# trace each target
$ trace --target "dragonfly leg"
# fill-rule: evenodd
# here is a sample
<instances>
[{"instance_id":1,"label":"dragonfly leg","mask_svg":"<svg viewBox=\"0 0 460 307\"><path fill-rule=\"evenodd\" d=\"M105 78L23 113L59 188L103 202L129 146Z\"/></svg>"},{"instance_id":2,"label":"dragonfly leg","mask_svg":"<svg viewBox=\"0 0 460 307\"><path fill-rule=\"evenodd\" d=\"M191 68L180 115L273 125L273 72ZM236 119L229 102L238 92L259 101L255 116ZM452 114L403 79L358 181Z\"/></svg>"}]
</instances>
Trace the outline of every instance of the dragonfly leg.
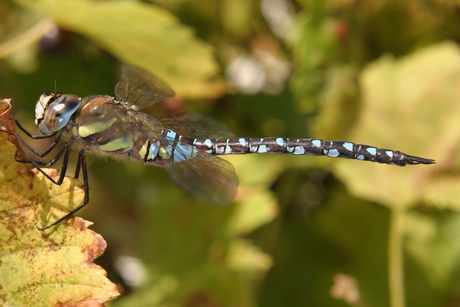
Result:
<instances>
[{"instance_id":1,"label":"dragonfly leg","mask_svg":"<svg viewBox=\"0 0 460 307\"><path fill-rule=\"evenodd\" d=\"M21 138L17 135L16 136L20 143L23 145L34 154L42 158L45 157L59 144L63 137L63 135L61 134L55 139L45 151L41 152L39 152L29 145Z\"/></svg>"},{"instance_id":2,"label":"dragonfly leg","mask_svg":"<svg viewBox=\"0 0 460 307\"><path fill-rule=\"evenodd\" d=\"M19 122L19 121L15 119L14 121L15 123L22 132L23 132L29 137L33 139L44 139L49 138L55 136L58 132L59 131L53 132L54 133L48 135L38 134L32 134L25 129Z\"/></svg>"},{"instance_id":3,"label":"dragonfly leg","mask_svg":"<svg viewBox=\"0 0 460 307\"><path fill-rule=\"evenodd\" d=\"M70 151L70 150L72 143L70 143L65 146L59 149L58 153L49 161L47 162L36 161L30 160L23 160L15 159L16 162L25 163L30 163L33 161L34 163L43 167L49 167L55 164L60 158L64 152Z\"/></svg>"},{"instance_id":4,"label":"dragonfly leg","mask_svg":"<svg viewBox=\"0 0 460 307\"><path fill-rule=\"evenodd\" d=\"M27 161L15 160L21 163L28 163L30 164L46 177L46 178L52 182L57 185L61 185L65 177L67 170L67 168L71 151L71 146L66 146L62 148L61 148L59 152L53 159L46 163L42 163L44 162L29 160ZM46 173L44 172L42 167L47 167L52 165L56 163L58 159L62 156L63 152L64 153L64 157L61 169L59 178L57 181L55 180Z\"/></svg>"},{"instance_id":5,"label":"dragonfly leg","mask_svg":"<svg viewBox=\"0 0 460 307\"><path fill-rule=\"evenodd\" d=\"M83 150L79 152L78 162L76 166L74 178L78 178L79 177L80 169L81 168L83 167L83 163L81 163L81 159L85 159L85 166L84 164L85 169L83 171L84 182L88 181L86 180L85 179L86 174L85 176L86 169L86 159L84 155L84 151ZM83 155L83 157L81 158L81 155Z\"/></svg>"},{"instance_id":6,"label":"dragonfly leg","mask_svg":"<svg viewBox=\"0 0 460 307\"><path fill-rule=\"evenodd\" d=\"M89 200L89 190L88 175L86 162L86 158L84 152L84 150L81 150L78 156L77 169L81 168L83 176L84 192L84 198L83 203L62 217L52 223L51 224L41 228L38 228L38 230L45 230L50 228L56 225L71 216L78 211L88 204Z\"/></svg>"},{"instance_id":7,"label":"dragonfly leg","mask_svg":"<svg viewBox=\"0 0 460 307\"><path fill-rule=\"evenodd\" d=\"M34 154L42 158L47 156L59 143L63 138L64 136L65 135L61 133L50 145L47 149L42 152L39 152L32 147L17 134L17 133L4 130L0 130L0 132L4 132L15 136L18 141L25 147ZM33 139L44 139L51 138L57 135L58 132L55 132L49 135L33 134L29 133L26 129L21 126L17 120L15 120L15 122L19 129L24 132L27 136Z\"/></svg>"}]
</instances>

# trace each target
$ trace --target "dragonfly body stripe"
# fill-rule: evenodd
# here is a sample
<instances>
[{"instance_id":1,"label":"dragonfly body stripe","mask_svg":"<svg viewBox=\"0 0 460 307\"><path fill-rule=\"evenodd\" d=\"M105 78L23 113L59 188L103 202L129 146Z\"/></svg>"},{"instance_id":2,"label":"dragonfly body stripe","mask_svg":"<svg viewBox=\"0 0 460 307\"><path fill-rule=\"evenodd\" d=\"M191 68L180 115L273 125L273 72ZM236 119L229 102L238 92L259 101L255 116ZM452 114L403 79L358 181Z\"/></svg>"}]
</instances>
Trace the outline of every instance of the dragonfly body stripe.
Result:
<instances>
[{"instance_id":1,"label":"dragonfly body stripe","mask_svg":"<svg viewBox=\"0 0 460 307\"><path fill-rule=\"evenodd\" d=\"M111 125L117 121L117 118L112 118L106 121L99 121L91 123L84 125L79 125L78 129L78 133L80 137L85 138L96 133L109 129L110 129Z\"/></svg>"},{"instance_id":2,"label":"dragonfly body stripe","mask_svg":"<svg viewBox=\"0 0 460 307\"><path fill-rule=\"evenodd\" d=\"M122 151L125 152L132 149L134 145L134 143L132 137L128 135L120 138L114 139L108 143L99 145L99 149L106 152Z\"/></svg>"}]
</instances>

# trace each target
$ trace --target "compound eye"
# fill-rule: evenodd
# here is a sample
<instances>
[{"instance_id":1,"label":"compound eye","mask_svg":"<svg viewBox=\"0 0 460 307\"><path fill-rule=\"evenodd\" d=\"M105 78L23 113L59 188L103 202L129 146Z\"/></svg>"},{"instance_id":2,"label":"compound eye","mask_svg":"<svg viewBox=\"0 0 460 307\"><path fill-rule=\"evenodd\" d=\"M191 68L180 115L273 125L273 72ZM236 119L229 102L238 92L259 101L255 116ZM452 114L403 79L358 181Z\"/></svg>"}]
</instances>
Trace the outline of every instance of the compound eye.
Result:
<instances>
[{"instance_id":1,"label":"compound eye","mask_svg":"<svg viewBox=\"0 0 460 307\"><path fill-rule=\"evenodd\" d=\"M48 105L50 106L46 109L48 110L52 110L53 113L54 111L54 115L59 117L62 116L66 116L69 114L71 115L77 110L81 103L81 99L77 96L68 94L69 95L63 95Z\"/></svg>"},{"instance_id":2,"label":"compound eye","mask_svg":"<svg viewBox=\"0 0 460 307\"><path fill-rule=\"evenodd\" d=\"M38 127L41 132L45 134L49 134L60 130L66 126L70 120L72 116L78 109L81 104L81 98L75 95L63 95L52 101L48 99L48 104L44 107L43 118L36 118L36 122ZM46 101L47 97L44 97L44 101Z\"/></svg>"},{"instance_id":3,"label":"compound eye","mask_svg":"<svg viewBox=\"0 0 460 307\"><path fill-rule=\"evenodd\" d=\"M54 101L54 100L60 96L59 94L48 92L46 92L41 95L36 104L35 111L35 122L37 126L39 122L42 118L43 120L45 110L50 102Z\"/></svg>"}]
</instances>

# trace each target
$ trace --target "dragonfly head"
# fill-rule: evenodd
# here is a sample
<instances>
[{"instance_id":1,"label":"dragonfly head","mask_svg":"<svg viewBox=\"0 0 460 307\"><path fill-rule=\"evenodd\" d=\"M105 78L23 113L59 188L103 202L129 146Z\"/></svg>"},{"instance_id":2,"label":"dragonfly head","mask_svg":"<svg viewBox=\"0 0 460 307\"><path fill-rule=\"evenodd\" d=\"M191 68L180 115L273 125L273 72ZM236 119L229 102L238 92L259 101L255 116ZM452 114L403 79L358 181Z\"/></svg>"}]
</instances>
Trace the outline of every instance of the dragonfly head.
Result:
<instances>
[{"instance_id":1,"label":"dragonfly head","mask_svg":"<svg viewBox=\"0 0 460 307\"><path fill-rule=\"evenodd\" d=\"M47 93L42 94L37 102L35 109L35 122L40 132L46 135L60 130L66 126L70 120L72 116L78 109L82 101L78 96L69 94L63 95L55 93L45 92Z\"/></svg>"}]
</instances>

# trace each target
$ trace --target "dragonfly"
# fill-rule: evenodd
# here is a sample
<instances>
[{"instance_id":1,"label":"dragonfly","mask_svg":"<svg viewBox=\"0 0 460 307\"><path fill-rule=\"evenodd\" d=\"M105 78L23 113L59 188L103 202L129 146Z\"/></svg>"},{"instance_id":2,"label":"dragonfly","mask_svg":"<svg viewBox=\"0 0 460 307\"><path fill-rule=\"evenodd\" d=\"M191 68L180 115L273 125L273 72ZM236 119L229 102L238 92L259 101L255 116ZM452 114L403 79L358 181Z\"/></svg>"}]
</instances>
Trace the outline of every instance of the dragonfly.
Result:
<instances>
[{"instance_id":1,"label":"dragonfly","mask_svg":"<svg viewBox=\"0 0 460 307\"><path fill-rule=\"evenodd\" d=\"M48 229L76 213L89 202L89 186L85 152L94 152L104 155L127 158L141 161L146 164L165 168L174 182L187 192L199 199L215 205L226 205L234 199L238 184L238 178L231 163L217 156L221 155L244 154L278 154L311 155L362 160L401 166L423 164L433 164L434 160L409 155L402 152L344 141L327 141L319 139L300 139L281 137L250 138L244 137L237 138L221 123L205 116L193 112L165 118L155 117L140 110L176 95L170 86L158 77L139 67L123 64L121 71L121 79L115 87L115 96L99 95L82 98L76 95L46 92L41 95L36 104L35 111L35 122L40 134L31 134L16 121L16 125L31 139L52 139L51 145L43 151L38 151L26 141L14 132L2 131L15 135L20 143L39 158L18 161L30 164L55 184L61 185L66 175L72 148L78 148L78 156L74 178L79 178L81 170L83 180L84 200L80 205L65 215L39 230ZM62 157L62 164L59 179L54 179L43 170L56 164Z\"/></svg>"}]
</instances>

